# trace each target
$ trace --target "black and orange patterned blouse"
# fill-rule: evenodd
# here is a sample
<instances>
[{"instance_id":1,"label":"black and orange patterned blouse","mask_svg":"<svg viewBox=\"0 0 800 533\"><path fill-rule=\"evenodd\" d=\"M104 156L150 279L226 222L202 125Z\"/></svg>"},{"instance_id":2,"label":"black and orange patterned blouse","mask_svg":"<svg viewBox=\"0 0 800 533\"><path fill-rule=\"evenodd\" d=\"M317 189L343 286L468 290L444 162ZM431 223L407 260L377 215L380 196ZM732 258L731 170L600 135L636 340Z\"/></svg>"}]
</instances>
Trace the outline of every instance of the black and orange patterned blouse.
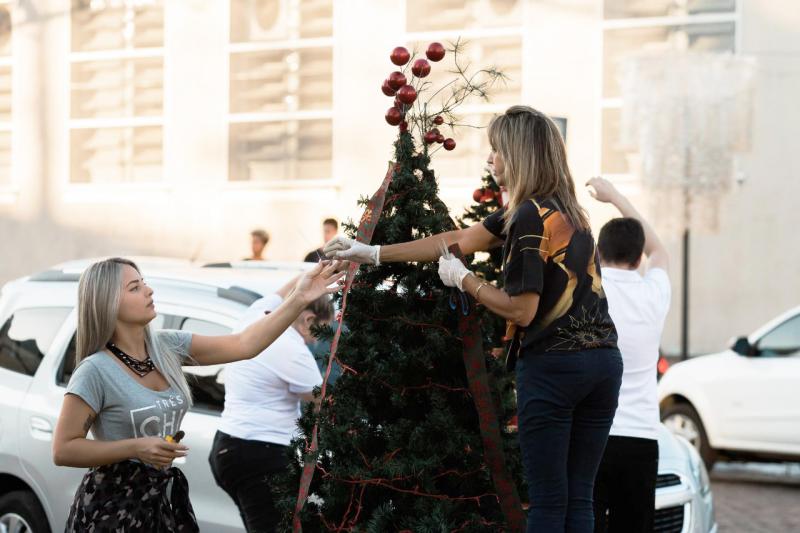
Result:
<instances>
[{"instance_id":1,"label":"black and orange patterned blouse","mask_svg":"<svg viewBox=\"0 0 800 533\"><path fill-rule=\"evenodd\" d=\"M608 312L607 300L602 289L599 258L593 236L589 230L577 231L551 200L538 201L531 199L520 206L510 227L509 236L503 233L505 209L497 210L482 223L487 230L505 241L503 257L504 290L511 296L533 291L541 295L539 305L533 321L527 328L509 328L516 341L512 347L520 352L509 355L513 358L530 354L559 351L575 351L604 347L616 347L617 333Z\"/></svg>"}]
</instances>

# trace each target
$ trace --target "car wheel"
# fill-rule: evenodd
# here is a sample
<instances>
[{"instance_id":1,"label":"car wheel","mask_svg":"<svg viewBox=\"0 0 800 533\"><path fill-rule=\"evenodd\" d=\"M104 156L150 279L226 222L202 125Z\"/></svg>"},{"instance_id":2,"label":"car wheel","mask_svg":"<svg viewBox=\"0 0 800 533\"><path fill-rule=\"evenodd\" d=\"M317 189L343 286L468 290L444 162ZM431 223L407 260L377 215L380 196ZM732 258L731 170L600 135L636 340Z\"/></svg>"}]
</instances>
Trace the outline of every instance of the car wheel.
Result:
<instances>
[{"instance_id":1,"label":"car wheel","mask_svg":"<svg viewBox=\"0 0 800 533\"><path fill-rule=\"evenodd\" d=\"M701 420L697 412L690 404L682 403L675 403L664 409L661 416L663 424L673 433L684 438L692 444L701 456L708 470L710 471L717 458L717 452L710 447L707 435Z\"/></svg>"},{"instance_id":2,"label":"car wheel","mask_svg":"<svg viewBox=\"0 0 800 533\"><path fill-rule=\"evenodd\" d=\"M50 533L50 528L47 522L44 511L35 495L28 491L13 491L0 496L0 532L15 533Z\"/></svg>"}]
</instances>

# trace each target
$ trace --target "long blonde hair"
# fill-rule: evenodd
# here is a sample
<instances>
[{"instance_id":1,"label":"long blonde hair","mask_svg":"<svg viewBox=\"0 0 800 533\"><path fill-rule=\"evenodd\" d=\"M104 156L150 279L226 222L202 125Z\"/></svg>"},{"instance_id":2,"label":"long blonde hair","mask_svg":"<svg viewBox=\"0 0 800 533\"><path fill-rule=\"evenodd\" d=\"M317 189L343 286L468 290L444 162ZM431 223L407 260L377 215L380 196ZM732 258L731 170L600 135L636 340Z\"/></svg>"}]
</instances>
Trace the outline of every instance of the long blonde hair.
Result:
<instances>
[{"instance_id":1,"label":"long blonde hair","mask_svg":"<svg viewBox=\"0 0 800 533\"><path fill-rule=\"evenodd\" d=\"M76 345L76 366L85 358L104 349L107 342L111 340L115 330L122 287L122 272L125 265L129 266L140 272L136 264L129 260L121 258L110 258L93 264L84 271L80 278L78 289L78 321ZM148 324L145 328L145 347L156 368L174 389L182 393L191 406L192 401L191 392L181 367L181 356L189 356L180 352L180 348L166 338L153 335Z\"/></svg>"},{"instance_id":2,"label":"long blonde hair","mask_svg":"<svg viewBox=\"0 0 800 533\"><path fill-rule=\"evenodd\" d=\"M528 106L511 106L504 114L494 117L489 126L488 135L493 150L501 155L505 166L504 175L509 194L504 223L507 234L517 209L532 197L554 200L559 209L577 231L589 229L588 217L576 198L574 183L568 166L565 146L557 126L548 116Z\"/></svg>"}]
</instances>

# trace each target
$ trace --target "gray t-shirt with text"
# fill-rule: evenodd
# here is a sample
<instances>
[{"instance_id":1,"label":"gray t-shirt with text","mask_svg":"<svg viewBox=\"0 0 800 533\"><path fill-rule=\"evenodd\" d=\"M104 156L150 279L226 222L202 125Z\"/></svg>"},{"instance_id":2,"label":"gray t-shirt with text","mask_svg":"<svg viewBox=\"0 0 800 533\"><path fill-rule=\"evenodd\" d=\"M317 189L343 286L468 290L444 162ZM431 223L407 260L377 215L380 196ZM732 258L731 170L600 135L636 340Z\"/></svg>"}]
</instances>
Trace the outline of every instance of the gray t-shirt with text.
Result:
<instances>
[{"instance_id":1,"label":"gray t-shirt with text","mask_svg":"<svg viewBox=\"0 0 800 533\"><path fill-rule=\"evenodd\" d=\"M173 435L179 430L181 422L188 409L188 399L179 391L171 387L164 391L155 391L146 387L124 369L113 357L104 352L98 352L82 360L73 373L67 386L66 394L75 394L84 400L97 414L91 431L97 440L112 441L133 438ZM190 332L171 330L162 330L154 333L160 341L177 348L176 353L183 361L189 354L192 337Z\"/></svg>"}]
</instances>

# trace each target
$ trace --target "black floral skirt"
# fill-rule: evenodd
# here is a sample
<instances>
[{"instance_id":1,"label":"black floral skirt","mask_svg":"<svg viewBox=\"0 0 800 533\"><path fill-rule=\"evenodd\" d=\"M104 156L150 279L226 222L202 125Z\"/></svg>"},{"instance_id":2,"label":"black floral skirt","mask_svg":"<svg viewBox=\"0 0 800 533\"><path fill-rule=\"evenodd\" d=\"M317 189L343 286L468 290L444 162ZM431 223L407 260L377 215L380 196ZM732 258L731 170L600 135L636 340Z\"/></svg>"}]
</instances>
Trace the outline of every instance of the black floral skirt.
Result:
<instances>
[{"instance_id":1,"label":"black floral skirt","mask_svg":"<svg viewBox=\"0 0 800 533\"><path fill-rule=\"evenodd\" d=\"M125 461L118 463L89 469L79 486L69 513L65 533L108 532L120 533L137 532L170 533L200 531L188 495L188 483L183 473L176 467L162 470L134 461Z\"/></svg>"}]
</instances>

